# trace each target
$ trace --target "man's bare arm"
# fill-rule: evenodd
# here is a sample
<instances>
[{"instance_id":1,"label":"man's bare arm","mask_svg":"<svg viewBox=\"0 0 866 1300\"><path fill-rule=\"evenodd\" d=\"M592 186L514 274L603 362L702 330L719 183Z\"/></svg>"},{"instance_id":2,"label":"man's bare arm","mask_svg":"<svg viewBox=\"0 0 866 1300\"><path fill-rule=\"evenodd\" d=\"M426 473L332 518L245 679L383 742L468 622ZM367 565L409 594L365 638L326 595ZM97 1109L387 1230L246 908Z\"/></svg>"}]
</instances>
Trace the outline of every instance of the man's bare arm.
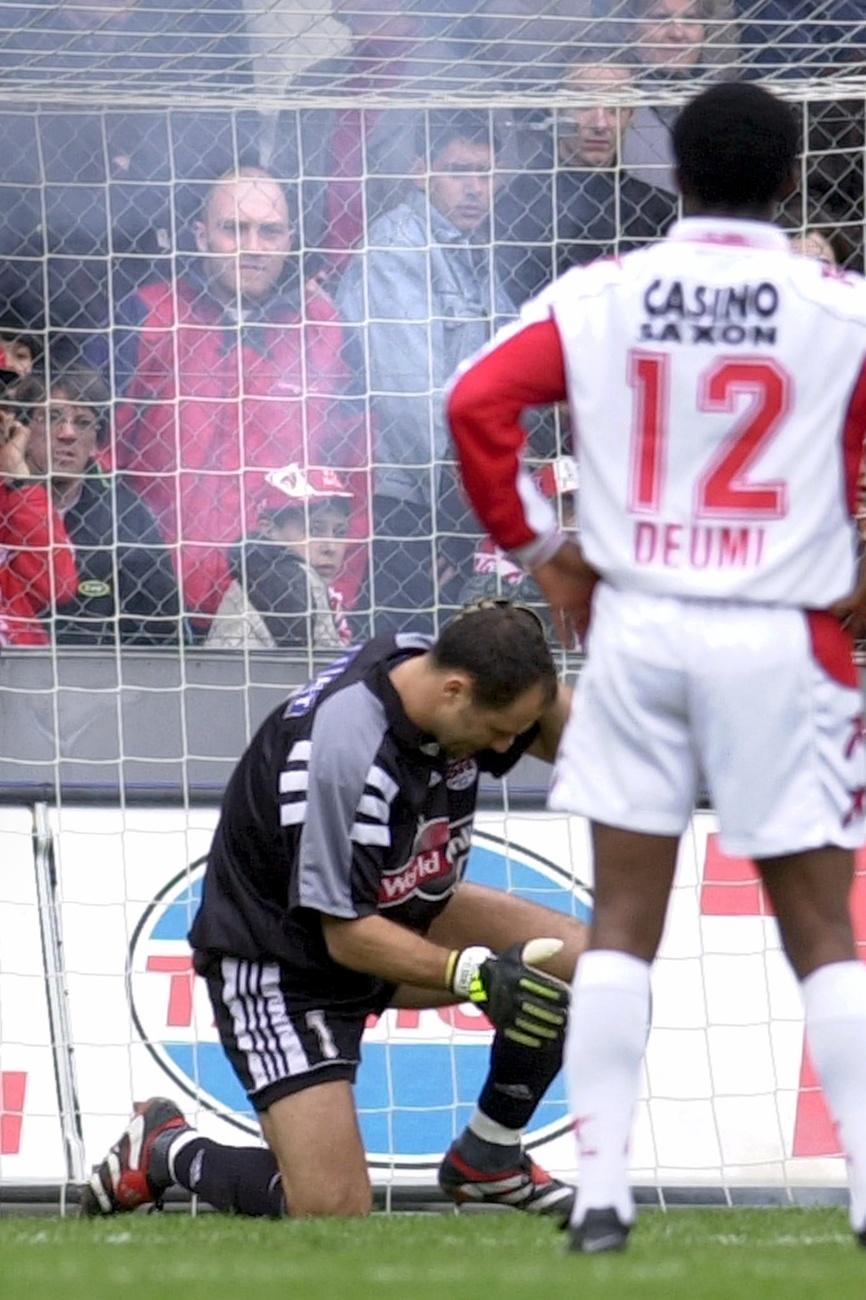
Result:
<instances>
[{"instance_id":1,"label":"man's bare arm","mask_svg":"<svg viewBox=\"0 0 866 1300\"><path fill-rule=\"evenodd\" d=\"M448 988L449 950L432 943L420 935L379 915L346 920L322 914L323 931L330 956L342 966L397 984L406 984L439 990Z\"/></svg>"},{"instance_id":2,"label":"man's bare arm","mask_svg":"<svg viewBox=\"0 0 866 1300\"><path fill-rule=\"evenodd\" d=\"M548 709L539 719L539 735L529 748L527 752L531 755L549 763L554 763L563 731L569 715L573 694L572 688L560 681L556 697Z\"/></svg>"},{"instance_id":3,"label":"man's bare arm","mask_svg":"<svg viewBox=\"0 0 866 1300\"><path fill-rule=\"evenodd\" d=\"M866 550L860 559L856 584L851 593L831 607L830 612L848 628L855 639L862 640L866 635Z\"/></svg>"},{"instance_id":4,"label":"man's bare arm","mask_svg":"<svg viewBox=\"0 0 866 1300\"><path fill-rule=\"evenodd\" d=\"M322 914L323 930L330 955L341 965L382 978L398 985L451 990L483 1006L493 1024L520 1043L537 1049L564 1035L570 986L539 968L557 957L564 942L554 938L535 939L512 947L496 958L486 946L473 946L449 950L375 914L354 920L342 920Z\"/></svg>"},{"instance_id":5,"label":"man's bare arm","mask_svg":"<svg viewBox=\"0 0 866 1300\"><path fill-rule=\"evenodd\" d=\"M533 569L533 575L548 601L559 637L566 649L574 648L575 635L584 642L589 626L592 597L599 575L585 560L578 544L568 538L549 559Z\"/></svg>"}]
</instances>

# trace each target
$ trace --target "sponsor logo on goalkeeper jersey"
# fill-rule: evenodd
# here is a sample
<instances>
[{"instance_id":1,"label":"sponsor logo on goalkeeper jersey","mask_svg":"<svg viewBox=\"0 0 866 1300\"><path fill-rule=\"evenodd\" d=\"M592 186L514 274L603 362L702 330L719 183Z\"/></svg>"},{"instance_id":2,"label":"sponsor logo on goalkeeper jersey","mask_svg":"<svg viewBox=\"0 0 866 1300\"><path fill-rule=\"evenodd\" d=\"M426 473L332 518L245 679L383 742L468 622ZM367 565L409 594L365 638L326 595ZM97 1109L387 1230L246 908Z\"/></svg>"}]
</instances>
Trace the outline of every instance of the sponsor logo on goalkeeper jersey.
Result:
<instances>
[{"instance_id":1,"label":"sponsor logo on goalkeeper jersey","mask_svg":"<svg viewBox=\"0 0 866 1300\"><path fill-rule=\"evenodd\" d=\"M408 863L382 875L378 898L380 907L384 909L404 902L413 895L429 898L440 898L451 890L462 875L470 848L474 818L471 814L451 824L447 816L420 822L415 837L412 856Z\"/></svg>"},{"instance_id":2,"label":"sponsor logo on goalkeeper jersey","mask_svg":"<svg viewBox=\"0 0 866 1300\"><path fill-rule=\"evenodd\" d=\"M470 1117L489 1066L490 1025L477 1007L468 1005L430 1010L392 1010L368 1021L355 1092L364 1140L372 1166L432 1170L455 1133ZM200 898L205 863L202 859L168 880L141 917L130 944L127 975L133 1022L148 1052L168 1077L166 1090L185 1093L232 1125L250 1134L258 1134L258 1124L219 1043L204 982L195 977L186 936ZM388 887L401 902L408 891L443 885L471 847L466 875L469 880L513 893L584 919L589 918L589 895L583 883L574 880L569 869L537 852L545 843L544 820L534 821L522 844L475 829L469 818L448 837L447 819L419 826L416 853L409 865L388 878ZM564 1081L561 1075L553 1082L526 1135L530 1146L545 1142L569 1130Z\"/></svg>"},{"instance_id":3,"label":"sponsor logo on goalkeeper jersey","mask_svg":"<svg viewBox=\"0 0 866 1300\"><path fill-rule=\"evenodd\" d=\"M452 874L452 864L449 849L450 822L446 816L421 823L416 834L412 856L409 862L393 871L384 873L381 879L378 898L380 906L386 907L403 902L416 891L423 892L423 886L429 886Z\"/></svg>"},{"instance_id":4,"label":"sponsor logo on goalkeeper jersey","mask_svg":"<svg viewBox=\"0 0 866 1300\"><path fill-rule=\"evenodd\" d=\"M447 788L457 791L461 791L470 788L476 781L478 777L478 764L473 758L457 760L448 764L445 775Z\"/></svg>"}]
</instances>

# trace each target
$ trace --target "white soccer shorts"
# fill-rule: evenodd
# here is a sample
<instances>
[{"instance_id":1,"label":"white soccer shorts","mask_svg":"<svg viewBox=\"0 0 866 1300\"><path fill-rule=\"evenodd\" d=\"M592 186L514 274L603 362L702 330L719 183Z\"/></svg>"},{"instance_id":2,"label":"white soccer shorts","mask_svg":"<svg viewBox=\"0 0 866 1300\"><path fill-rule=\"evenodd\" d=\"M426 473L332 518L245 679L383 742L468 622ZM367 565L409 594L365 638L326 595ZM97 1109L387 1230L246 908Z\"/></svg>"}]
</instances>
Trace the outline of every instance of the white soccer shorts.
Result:
<instances>
[{"instance_id":1,"label":"white soccer shorts","mask_svg":"<svg viewBox=\"0 0 866 1300\"><path fill-rule=\"evenodd\" d=\"M601 583L595 594L588 655L558 755L549 807L582 814L597 822L648 834L679 836L685 831L703 778L719 819L721 847L732 856L763 858L830 844L854 848L866 841L866 732L863 721L863 701L851 655L850 638L830 616L783 607L685 599L622 591Z\"/></svg>"}]
</instances>

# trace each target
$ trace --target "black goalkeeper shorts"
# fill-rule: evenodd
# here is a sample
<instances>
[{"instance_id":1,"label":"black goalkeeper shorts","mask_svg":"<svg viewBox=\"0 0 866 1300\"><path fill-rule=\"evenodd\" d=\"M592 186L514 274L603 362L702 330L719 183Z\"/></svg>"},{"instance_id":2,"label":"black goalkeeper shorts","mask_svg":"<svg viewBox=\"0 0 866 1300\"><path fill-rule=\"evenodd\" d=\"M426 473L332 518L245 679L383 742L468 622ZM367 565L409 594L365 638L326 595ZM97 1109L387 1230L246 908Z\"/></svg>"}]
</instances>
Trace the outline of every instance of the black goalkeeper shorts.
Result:
<instances>
[{"instance_id":1,"label":"black goalkeeper shorts","mask_svg":"<svg viewBox=\"0 0 866 1300\"><path fill-rule=\"evenodd\" d=\"M256 1111L265 1111L278 1099L325 1082L344 1078L353 1083L360 1060L360 1046L368 1012L350 1011L323 1004L320 1008L292 997L291 973L276 963L246 961L238 958L213 956L196 967L206 981L219 1037L230 1062Z\"/></svg>"}]
</instances>

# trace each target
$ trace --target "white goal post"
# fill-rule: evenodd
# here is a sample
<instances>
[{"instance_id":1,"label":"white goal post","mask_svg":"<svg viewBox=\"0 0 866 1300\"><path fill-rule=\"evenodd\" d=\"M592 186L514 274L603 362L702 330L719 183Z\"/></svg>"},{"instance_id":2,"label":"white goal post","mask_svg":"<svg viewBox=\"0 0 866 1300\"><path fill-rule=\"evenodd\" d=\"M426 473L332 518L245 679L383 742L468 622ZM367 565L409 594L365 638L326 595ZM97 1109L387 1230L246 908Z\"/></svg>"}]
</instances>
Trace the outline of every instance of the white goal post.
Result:
<instances>
[{"instance_id":1,"label":"white goal post","mask_svg":"<svg viewBox=\"0 0 866 1300\"><path fill-rule=\"evenodd\" d=\"M746 71L794 103L804 131L801 183L782 220L807 253L862 271L865 239L866 23L857 4L762 0L333 0L109 4L75 0L43 6L0 2L7 160L0 159L0 346L27 335L47 379L86 364L104 377L107 444L101 463L115 499L120 474L150 501L172 499L156 517L177 572L254 528L254 498L245 496L244 477L323 457L355 477L410 469L429 496L442 464L440 350L467 321L487 334L536 280L563 265L658 237L677 209L670 181L669 129L678 107L698 86ZM222 1058L203 991L193 982L186 939L223 781L264 713L324 660L322 645L212 651L204 643L217 601L183 585L179 612L150 611L174 630L164 649L127 635L116 611L94 644L86 611L64 645L51 613L42 644L0 646L0 1200L73 1204L77 1185L119 1132L132 1105L155 1092L173 1095L205 1133L229 1142L256 1142L255 1125ZM750 866L719 853L712 811L699 811L685 837L664 947L653 977L654 1012L631 1164L644 1200L722 1204L842 1197L845 1181L839 1147L808 1060L797 988L781 956L776 927ZM473 1107L490 1035L471 1008L452 1013L389 1013L368 1029L358 1100L377 1195L389 1206L434 1196L436 1159ZM524 764L501 789L485 788L469 875L585 918L591 907L591 863L584 823L544 811L543 773ZM427 210L422 307L407 316L401 289L384 309L371 284L373 258L386 247L384 218L407 199L428 201L444 118L462 113L486 144L489 211L464 240L441 239ZM287 192L292 237L271 296L218 319L202 306L218 252L202 230L202 207L217 177L239 168L265 168ZM494 563L474 569L480 536L463 553L447 547L462 528L435 499L409 498L428 531L394 525L393 546L426 544L430 580L418 608L436 626L461 599L455 564L507 594L511 578ZM316 379L313 343L302 345L292 377L274 373L271 300L292 300L291 328L327 331L348 299L341 282L355 264L361 313ZM375 509L351 532L354 568L342 596L359 637L377 626L378 520ZM527 1135L551 1170L573 1178L575 1156L560 1077ZM148 390L141 288L164 285L160 320L169 385ZM433 248L472 247L477 300L440 297ZM195 435L223 423L237 454L223 463L185 461L188 411L199 403ZM420 449L401 462L398 443L376 441L396 392L421 434ZM569 450L569 432L558 415L530 430L530 456L539 465ZM236 491L235 516L183 513L184 473L221 502ZM164 437L158 465L121 450L124 428ZM220 382L182 365L215 328ZM401 327L425 356L423 378L400 387ZM866 859L860 860L853 902L859 943L866 942ZM321 433L344 421L354 440L322 451ZM408 582L387 609L411 617L417 595ZM110 573L120 579L120 531L107 544ZM378 330L394 373L372 368ZM562 174L578 175L569 203L557 199ZM600 151L579 153L588 121ZM183 310L181 283L200 286ZM561 655L563 670L579 671L578 657Z\"/></svg>"}]
</instances>

